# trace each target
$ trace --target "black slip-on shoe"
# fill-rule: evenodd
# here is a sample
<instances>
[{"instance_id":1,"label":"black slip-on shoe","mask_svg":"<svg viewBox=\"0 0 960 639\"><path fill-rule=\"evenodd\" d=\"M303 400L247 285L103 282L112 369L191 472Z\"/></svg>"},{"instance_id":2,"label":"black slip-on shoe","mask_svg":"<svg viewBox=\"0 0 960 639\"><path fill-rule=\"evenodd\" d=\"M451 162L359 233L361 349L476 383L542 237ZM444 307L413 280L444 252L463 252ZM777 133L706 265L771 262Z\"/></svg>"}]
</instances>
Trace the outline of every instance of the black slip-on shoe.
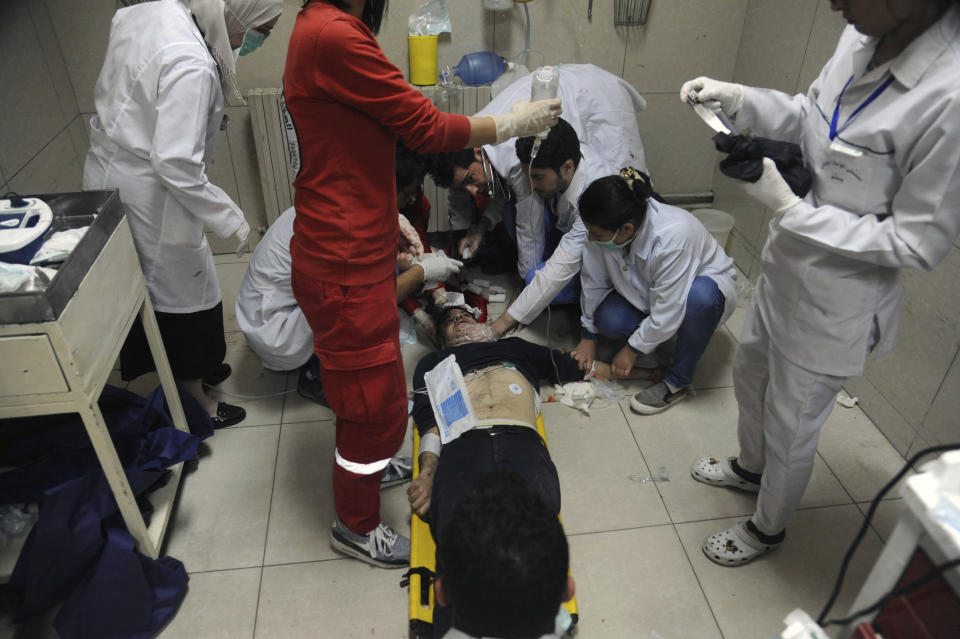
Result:
<instances>
[{"instance_id":1,"label":"black slip-on shoe","mask_svg":"<svg viewBox=\"0 0 960 639\"><path fill-rule=\"evenodd\" d=\"M215 429L225 428L242 422L246 416L246 412L244 408L223 402L219 402L218 404L216 417L210 417Z\"/></svg>"}]
</instances>

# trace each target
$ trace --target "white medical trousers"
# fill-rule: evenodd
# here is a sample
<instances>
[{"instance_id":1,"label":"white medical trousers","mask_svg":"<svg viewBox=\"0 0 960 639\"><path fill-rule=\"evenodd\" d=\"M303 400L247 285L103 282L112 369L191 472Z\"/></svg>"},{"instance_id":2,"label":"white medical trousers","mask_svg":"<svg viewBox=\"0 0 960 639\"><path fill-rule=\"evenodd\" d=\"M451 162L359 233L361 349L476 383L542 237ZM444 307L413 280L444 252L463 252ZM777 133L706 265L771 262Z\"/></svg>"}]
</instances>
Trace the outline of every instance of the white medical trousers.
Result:
<instances>
[{"instance_id":1,"label":"white medical trousers","mask_svg":"<svg viewBox=\"0 0 960 639\"><path fill-rule=\"evenodd\" d=\"M739 410L738 435L740 450L737 462L744 470L762 475L761 487L752 521L760 532L774 536L785 528L799 504L812 472L821 427L831 412L835 398L847 378L813 372L793 364L774 348L755 298L748 312L733 368L735 391Z\"/></svg>"}]
</instances>

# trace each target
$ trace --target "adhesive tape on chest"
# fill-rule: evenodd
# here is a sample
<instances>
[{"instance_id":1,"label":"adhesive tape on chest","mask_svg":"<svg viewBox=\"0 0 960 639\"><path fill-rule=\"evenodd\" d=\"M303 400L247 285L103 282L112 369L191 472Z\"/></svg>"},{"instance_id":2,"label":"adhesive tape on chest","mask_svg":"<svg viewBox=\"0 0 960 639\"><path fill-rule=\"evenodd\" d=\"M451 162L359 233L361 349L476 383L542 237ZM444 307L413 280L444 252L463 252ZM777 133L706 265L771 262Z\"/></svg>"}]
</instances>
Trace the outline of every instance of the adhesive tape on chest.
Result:
<instances>
[{"instance_id":1,"label":"adhesive tape on chest","mask_svg":"<svg viewBox=\"0 0 960 639\"><path fill-rule=\"evenodd\" d=\"M516 395L521 395L522 393L522 389L518 384L514 383L513 383L509 385L509 388L512 393Z\"/></svg>"}]
</instances>

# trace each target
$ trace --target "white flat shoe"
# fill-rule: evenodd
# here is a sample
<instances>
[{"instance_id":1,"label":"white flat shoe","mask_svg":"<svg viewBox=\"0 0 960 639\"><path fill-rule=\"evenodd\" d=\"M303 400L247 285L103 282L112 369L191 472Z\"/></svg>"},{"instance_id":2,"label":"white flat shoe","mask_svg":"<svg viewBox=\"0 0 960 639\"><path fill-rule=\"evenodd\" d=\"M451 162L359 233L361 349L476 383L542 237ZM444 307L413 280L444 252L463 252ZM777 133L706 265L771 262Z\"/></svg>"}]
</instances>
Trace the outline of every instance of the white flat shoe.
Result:
<instances>
[{"instance_id":1,"label":"white flat shoe","mask_svg":"<svg viewBox=\"0 0 960 639\"><path fill-rule=\"evenodd\" d=\"M731 466L731 462L737 458L733 457L720 458L708 456L697 459L691 467L691 474L694 479L702 483L714 486L732 487L749 492L759 492L760 484L748 481L737 475Z\"/></svg>"},{"instance_id":2,"label":"white flat shoe","mask_svg":"<svg viewBox=\"0 0 960 639\"><path fill-rule=\"evenodd\" d=\"M705 539L702 549L707 558L721 566L733 567L742 565L766 553L779 547L780 543L770 544L765 543L753 535L746 527L746 522L740 522L732 527L709 536Z\"/></svg>"}]
</instances>

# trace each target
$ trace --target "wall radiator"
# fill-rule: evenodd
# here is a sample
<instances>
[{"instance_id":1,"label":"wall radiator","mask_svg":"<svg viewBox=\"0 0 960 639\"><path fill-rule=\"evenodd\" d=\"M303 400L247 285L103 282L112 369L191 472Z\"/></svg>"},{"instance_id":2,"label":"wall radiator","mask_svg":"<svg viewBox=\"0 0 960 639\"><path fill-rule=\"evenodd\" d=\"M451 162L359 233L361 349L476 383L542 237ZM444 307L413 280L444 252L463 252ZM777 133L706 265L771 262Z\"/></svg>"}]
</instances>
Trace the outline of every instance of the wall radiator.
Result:
<instances>
[{"instance_id":1,"label":"wall radiator","mask_svg":"<svg viewBox=\"0 0 960 639\"><path fill-rule=\"evenodd\" d=\"M296 174L296 165L299 161L298 157L291 158L291 147L285 132L290 125L285 120L285 110L280 89L251 89L248 98L260 176L268 225L273 223L282 212L293 204L293 191L292 182ZM421 91L445 112L473 115L491 100L490 86L466 87L457 95L447 99L436 87L421 87ZM424 182L424 192L431 205L431 217L428 232L443 231L450 229L447 201L447 189L438 188L428 175Z\"/></svg>"}]
</instances>

